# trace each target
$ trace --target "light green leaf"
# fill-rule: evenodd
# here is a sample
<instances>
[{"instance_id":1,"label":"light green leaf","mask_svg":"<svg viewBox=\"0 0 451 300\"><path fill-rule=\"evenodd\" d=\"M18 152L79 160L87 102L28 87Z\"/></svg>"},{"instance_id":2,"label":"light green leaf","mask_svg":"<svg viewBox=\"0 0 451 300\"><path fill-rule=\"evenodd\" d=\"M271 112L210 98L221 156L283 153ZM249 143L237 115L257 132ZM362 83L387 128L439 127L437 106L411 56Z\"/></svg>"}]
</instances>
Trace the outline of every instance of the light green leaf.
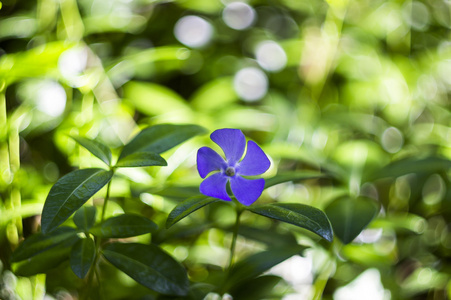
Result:
<instances>
[{"instance_id":1,"label":"light green leaf","mask_svg":"<svg viewBox=\"0 0 451 300\"><path fill-rule=\"evenodd\" d=\"M70 265L72 270L78 277L82 279L85 277L94 261L96 253L94 241L90 238L84 238L77 241L73 247L70 254Z\"/></svg>"},{"instance_id":2,"label":"light green leaf","mask_svg":"<svg viewBox=\"0 0 451 300\"><path fill-rule=\"evenodd\" d=\"M379 205L372 199L361 197L354 199L346 197L342 197L329 204L325 211L332 225L335 234L343 243L347 244L353 241L368 225L377 214L379 210Z\"/></svg>"},{"instance_id":3,"label":"light green leaf","mask_svg":"<svg viewBox=\"0 0 451 300\"><path fill-rule=\"evenodd\" d=\"M265 180L265 188L266 188L282 183L292 181L306 180L313 179L324 178L327 176L326 175L318 172L310 171L295 171L293 172L289 172L278 174L276 176L266 179Z\"/></svg>"},{"instance_id":4,"label":"light green leaf","mask_svg":"<svg viewBox=\"0 0 451 300\"><path fill-rule=\"evenodd\" d=\"M201 195L197 196L191 197L180 203L171 211L166 222L166 228L168 228L195 211L209 204L214 203L221 200L214 198L208 197Z\"/></svg>"},{"instance_id":5,"label":"light green leaf","mask_svg":"<svg viewBox=\"0 0 451 300\"><path fill-rule=\"evenodd\" d=\"M204 111L212 111L220 109L238 100L236 93L233 87L233 77L220 77L209 82L198 89L192 97L190 102L197 110Z\"/></svg>"},{"instance_id":6,"label":"light green leaf","mask_svg":"<svg viewBox=\"0 0 451 300\"><path fill-rule=\"evenodd\" d=\"M111 165L112 156L111 151L107 146L97 141L81 137L70 136L74 139L74 140L93 154L109 166Z\"/></svg>"},{"instance_id":7,"label":"light green leaf","mask_svg":"<svg viewBox=\"0 0 451 300\"><path fill-rule=\"evenodd\" d=\"M111 243L104 248L103 254L107 260L139 283L151 289L163 294L183 296L188 293L189 284L186 271L176 260L158 247L154 245L147 245L132 243L125 244L121 243Z\"/></svg>"},{"instance_id":8,"label":"light green leaf","mask_svg":"<svg viewBox=\"0 0 451 300\"><path fill-rule=\"evenodd\" d=\"M148 115L159 115L178 110L190 110L190 109L185 100L179 95L167 87L153 83L131 81L124 85L124 98L128 99L138 110Z\"/></svg>"},{"instance_id":9,"label":"light green leaf","mask_svg":"<svg viewBox=\"0 0 451 300\"><path fill-rule=\"evenodd\" d=\"M155 231L158 227L155 223L148 219L142 216L134 214L124 214L117 216L113 217L106 220L101 224L94 227L89 231L96 236L106 238L122 238L135 236L144 234L149 233Z\"/></svg>"},{"instance_id":10,"label":"light green leaf","mask_svg":"<svg viewBox=\"0 0 451 300\"><path fill-rule=\"evenodd\" d=\"M73 220L76 226L80 229L84 231L88 231L94 224L96 219L96 208L92 206L82 206L74 215Z\"/></svg>"},{"instance_id":11,"label":"light green leaf","mask_svg":"<svg viewBox=\"0 0 451 300\"><path fill-rule=\"evenodd\" d=\"M46 233L54 229L66 220L90 198L106 184L110 181L113 175L113 171L107 171L103 169L93 168L89 169L76 170L60 178L51 189L44 205L42 214L41 225L42 232Z\"/></svg>"},{"instance_id":12,"label":"light green leaf","mask_svg":"<svg viewBox=\"0 0 451 300\"><path fill-rule=\"evenodd\" d=\"M152 126L144 129L127 144L124 147L120 155L119 160L133 153L142 152L150 152L159 154L166 151L179 144L195 136L206 132L205 128L195 125L186 125L164 124Z\"/></svg>"},{"instance_id":13,"label":"light green leaf","mask_svg":"<svg viewBox=\"0 0 451 300\"><path fill-rule=\"evenodd\" d=\"M39 233L33 235L29 237L22 243L19 246L14 252L12 256L12 261L19 261L27 259L56 246L66 241L71 240L78 239L75 229L70 227L61 227L46 235Z\"/></svg>"},{"instance_id":14,"label":"light green leaf","mask_svg":"<svg viewBox=\"0 0 451 300\"><path fill-rule=\"evenodd\" d=\"M167 166L167 162L164 158L157 154L149 152L137 152L126 156L120 159L116 165L116 167L135 167L156 166Z\"/></svg>"},{"instance_id":15,"label":"light green leaf","mask_svg":"<svg viewBox=\"0 0 451 300\"><path fill-rule=\"evenodd\" d=\"M332 242L333 236L332 228L327 217L324 212L311 206L294 203L276 203L274 204L269 204L246 207L246 209L255 213L304 228L315 233L330 242Z\"/></svg>"}]
</instances>

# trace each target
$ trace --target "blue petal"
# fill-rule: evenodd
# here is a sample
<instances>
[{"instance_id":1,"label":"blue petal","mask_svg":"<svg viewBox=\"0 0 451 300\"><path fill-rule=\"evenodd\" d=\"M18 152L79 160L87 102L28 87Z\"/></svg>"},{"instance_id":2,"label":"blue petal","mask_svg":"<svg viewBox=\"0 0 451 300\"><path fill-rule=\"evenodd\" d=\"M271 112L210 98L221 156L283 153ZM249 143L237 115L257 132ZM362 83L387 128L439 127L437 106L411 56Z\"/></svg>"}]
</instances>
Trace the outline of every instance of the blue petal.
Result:
<instances>
[{"instance_id":1,"label":"blue petal","mask_svg":"<svg viewBox=\"0 0 451 300\"><path fill-rule=\"evenodd\" d=\"M263 191L265 183L264 179L257 179L253 180L245 179L239 176L235 176L230 178L230 186L233 193L237 200L244 205L248 206L255 202L259 198Z\"/></svg>"},{"instance_id":2,"label":"blue petal","mask_svg":"<svg viewBox=\"0 0 451 300\"><path fill-rule=\"evenodd\" d=\"M244 158L240 163L237 171L240 175L251 176L263 174L270 166L270 162L268 158L261 148L253 141L248 141L247 150L246 154Z\"/></svg>"},{"instance_id":3,"label":"blue petal","mask_svg":"<svg viewBox=\"0 0 451 300\"><path fill-rule=\"evenodd\" d=\"M202 178L205 178L210 172L218 170L225 169L227 166L223 158L213 150L207 147L203 147L198 150L197 157L197 168L199 173Z\"/></svg>"},{"instance_id":4,"label":"blue petal","mask_svg":"<svg viewBox=\"0 0 451 300\"><path fill-rule=\"evenodd\" d=\"M227 193L226 186L228 179L228 177L221 173L215 173L204 180L200 185L200 192L205 195L208 196L220 199L227 201L231 201L230 197Z\"/></svg>"},{"instance_id":5,"label":"blue petal","mask_svg":"<svg viewBox=\"0 0 451 300\"><path fill-rule=\"evenodd\" d=\"M220 129L213 132L210 137L213 141L221 147L225 154L227 161L230 166L234 166L236 162L237 162L242 158L245 148L246 141L244 135L241 130L235 129Z\"/></svg>"}]
</instances>

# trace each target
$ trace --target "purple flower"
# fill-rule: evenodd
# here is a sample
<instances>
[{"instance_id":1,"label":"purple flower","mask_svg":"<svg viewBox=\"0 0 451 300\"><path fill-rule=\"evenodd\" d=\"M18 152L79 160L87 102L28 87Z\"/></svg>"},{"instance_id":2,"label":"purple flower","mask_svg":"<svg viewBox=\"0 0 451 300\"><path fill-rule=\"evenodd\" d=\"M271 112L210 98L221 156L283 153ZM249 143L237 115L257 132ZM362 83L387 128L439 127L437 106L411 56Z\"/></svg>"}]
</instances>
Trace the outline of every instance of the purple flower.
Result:
<instances>
[{"instance_id":1,"label":"purple flower","mask_svg":"<svg viewBox=\"0 0 451 300\"><path fill-rule=\"evenodd\" d=\"M204 146L198 150L197 157L197 166L200 177L205 178L210 172L219 171L206 178L200 185L200 192L205 195L228 201L232 201L227 192L227 184L229 181L231 190L238 201L246 206L250 205L258 199L263 191L265 183L264 179L246 179L241 176L251 176L263 174L270 166L270 162L263 150L254 141L248 141L246 155L240 162L245 150L246 142L244 134L239 129L220 129L213 132L210 137L215 143L219 145L224 152L226 159L224 160L220 155L210 148Z\"/></svg>"}]
</instances>

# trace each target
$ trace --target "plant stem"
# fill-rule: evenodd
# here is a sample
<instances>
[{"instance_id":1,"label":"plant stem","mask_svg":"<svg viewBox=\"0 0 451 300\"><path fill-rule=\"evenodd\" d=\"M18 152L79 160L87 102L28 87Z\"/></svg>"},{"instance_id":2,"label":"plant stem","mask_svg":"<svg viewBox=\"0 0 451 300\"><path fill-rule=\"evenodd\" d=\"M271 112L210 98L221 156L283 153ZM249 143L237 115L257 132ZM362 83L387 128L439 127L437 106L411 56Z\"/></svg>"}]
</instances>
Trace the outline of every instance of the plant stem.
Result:
<instances>
[{"instance_id":1,"label":"plant stem","mask_svg":"<svg viewBox=\"0 0 451 300\"><path fill-rule=\"evenodd\" d=\"M228 268L228 272L230 272L230 270L233 264L233 260L235 251L236 243L238 232L239 227L240 223L240 217L243 210L238 206L236 206L236 219L233 231L233 235L232 240L230 251L230 258Z\"/></svg>"},{"instance_id":2,"label":"plant stem","mask_svg":"<svg viewBox=\"0 0 451 300\"><path fill-rule=\"evenodd\" d=\"M91 294L92 287L94 275L96 276L99 286L100 284L100 280L99 273L97 269L97 267L100 255L101 239L100 237L95 237L96 253L95 258L88 275L87 282L87 287L86 292L81 299L90 299L89 295ZM110 196L110 192L112 179L108 182L106 194L103 205L101 217L101 222L103 222L105 217L106 209L107 204ZM100 290L100 285L99 288Z\"/></svg>"},{"instance_id":3,"label":"plant stem","mask_svg":"<svg viewBox=\"0 0 451 300\"><path fill-rule=\"evenodd\" d=\"M106 209L110 194L110 189L112 180L111 180L108 182L106 194L103 205L101 217L101 222L103 222L105 217Z\"/></svg>"}]
</instances>

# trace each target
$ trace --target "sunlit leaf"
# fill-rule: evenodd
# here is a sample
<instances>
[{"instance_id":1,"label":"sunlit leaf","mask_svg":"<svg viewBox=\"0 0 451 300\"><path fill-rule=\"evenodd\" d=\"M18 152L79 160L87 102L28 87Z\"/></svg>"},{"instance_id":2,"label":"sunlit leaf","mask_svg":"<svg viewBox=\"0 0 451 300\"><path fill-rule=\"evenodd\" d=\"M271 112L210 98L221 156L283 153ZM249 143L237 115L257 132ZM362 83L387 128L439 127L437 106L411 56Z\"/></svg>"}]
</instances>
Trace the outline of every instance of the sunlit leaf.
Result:
<instances>
[{"instance_id":1,"label":"sunlit leaf","mask_svg":"<svg viewBox=\"0 0 451 300\"><path fill-rule=\"evenodd\" d=\"M255 213L304 228L315 233L328 241L332 241L333 237L332 228L326 215L324 212L311 206L293 203L276 203L274 204L267 204L247 207L246 209Z\"/></svg>"},{"instance_id":2,"label":"sunlit leaf","mask_svg":"<svg viewBox=\"0 0 451 300\"><path fill-rule=\"evenodd\" d=\"M213 80L204 85L198 89L192 97L190 101L195 108L199 110L206 111L212 111L223 108L225 106L237 101L238 99L237 95L233 87L233 78L229 77L221 77ZM211 101L211 99L215 99L215 101Z\"/></svg>"},{"instance_id":3,"label":"sunlit leaf","mask_svg":"<svg viewBox=\"0 0 451 300\"><path fill-rule=\"evenodd\" d=\"M345 244L352 242L371 221L377 214L379 210L379 205L373 200L368 198L360 197L356 199L346 197L342 197L329 204L325 211L333 227L335 235Z\"/></svg>"},{"instance_id":4,"label":"sunlit leaf","mask_svg":"<svg viewBox=\"0 0 451 300\"><path fill-rule=\"evenodd\" d=\"M97 141L89 139L82 137L71 136L74 140L89 151L94 155L104 162L105 164L110 165L111 165L112 156L111 151L107 146Z\"/></svg>"},{"instance_id":5,"label":"sunlit leaf","mask_svg":"<svg viewBox=\"0 0 451 300\"><path fill-rule=\"evenodd\" d=\"M189 284L186 271L177 261L158 247L154 245L147 245L132 243L113 243L106 246L103 251L105 258L115 266L141 284L160 293L173 295L184 296L188 293Z\"/></svg>"},{"instance_id":6,"label":"sunlit leaf","mask_svg":"<svg viewBox=\"0 0 451 300\"><path fill-rule=\"evenodd\" d=\"M75 212L73 219L74 222L77 227L82 230L87 231L94 225L96 218L96 208L92 206L82 206L80 209Z\"/></svg>"},{"instance_id":7,"label":"sunlit leaf","mask_svg":"<svg viewBox=\"0 0 451 300\"><path fill-rule=\"evenodd\" d=\"M93 168L73 171L59 179L51 189L45 202L42 214L41 224L42 232L46 233L52 230L62 223L68 218L90 198L106 184L110 181L113 175L113 171L107 171L103 169Z\"/></svg>"},{"instance_id":8,"label":"sunlit leaf","mask_svg":"<svg viewBox=\"0 0 451 300\"><path fill-rule=\"evenodd\" d=\"M149 233L155 231L158 227L155 223L148 219L142 216L134 214L124 214L106 219L103 223L92 228L90 231L93 235L105 238L122 238L135 236L144 234Z\"/></svg>"},{"instance_id":9,"label":"sunlit leaf","mask_svg":"<svg viewBox=\"0 0 451 300\"><path fill-rule=\"evenodd\" d=\"M191 197L180 203L171 211L166 222L166 228L168 228L195 211L209 204L214 203L221 200L214 198L208 197L200 195L201 196L197 196Z\"/></svg>"},{"instance_id":10,"label":"sunlit leaf","mask_svg":"<svg viewBox=\"0 0 451 300\"><path fill-rule=\"evenodd\" d=\"M29 237L22 243L19 246L15 251L12 256L12 261L20 261L32 257L36 255L60 244L66 241L71 240L78 239L75 229L70 227L61 227L56 229L52 232L48 234L38 233L33 235Z\"/></svg>"},{"instance_id":11,"label":"sunlit leaf","mask_svg":"<svg viewBox=\"0 0 451 300\"><path fill-rule=\"evenodd\" d=\"M70 265L72 270L78 277L82 279L85 277L94 261L96 253L94 241L90 238L84 238L77 241L73 247L70 254Z\"/></svg>"},{"instance_id":12,"label":"sunlit leaf","mask_svg":"<svg viewBox=\"0 0 451 300\"><path fill-rule=\"evenodd\" d=\"M144 129L127 144L124 147L120 155L119 160L133 153L142 152L150 152L159 154L166 151L179 144L197 135L205 133L205 129L196 125L186 125L164 124L152 126Z\"/></svg>"},{"instance_id":13,"label":"sunlit leaf","mask_svg":"<svg viewBox=\"0 0 451 300\"><path fill-rule=\"evenodd\" d=\"M278 174L276 176L269 178L265 179L265 188L266 188L282 183L292 181L306 180L313 179L324 178L327 176L324 174L320 174L322 173L311 171L298 171L294 172L289 172Z\"/></svg>"},{"instance_id":14,"label":"sunlit leaf","mask_svg":"<svg viewBox=\"0 0 451 300\"><path fill-rule=\"evenodd\" d=\"M116 165L116 167L135 167L156 166L167 166L166 160L159 155L154 153L148 152L137 152L126 156L120 159Z\"/></svg>"},{"instance_id":15,"label":"sunlit leaf","mask_svg":"<svg viewBox=\"0 0 451 300\"><path fill-rule=\"evenodd\" d=\"M131 81L124 85L124 97L130 101L140 111L149 115L158 115L178 110L190 110L190 109L185 100L179 95L172 90L164 86L153 83Z\"/></svg>"}]
</instances>

